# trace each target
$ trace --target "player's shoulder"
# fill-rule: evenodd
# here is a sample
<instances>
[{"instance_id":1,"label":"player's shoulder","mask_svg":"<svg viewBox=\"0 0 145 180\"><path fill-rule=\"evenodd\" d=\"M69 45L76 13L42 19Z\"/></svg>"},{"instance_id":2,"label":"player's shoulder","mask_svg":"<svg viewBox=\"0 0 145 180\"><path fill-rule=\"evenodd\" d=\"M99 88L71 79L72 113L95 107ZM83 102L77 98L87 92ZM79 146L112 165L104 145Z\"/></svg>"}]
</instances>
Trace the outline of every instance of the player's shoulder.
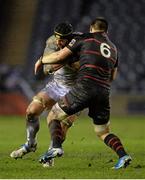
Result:
<instances>
[{"instance_id":1,"label":"player's shoulder","mask_svg":"<svg viewBox=\"0 0 145 180\"><path fill-rule=\"evenodd\" d=\"M93 36L94 38L93 33L84 33L84 38L93 38Z\"/></svg>"},{"instance_id":2,"label":"player's shoulder","mask_svg":"<svg viewBox=\"0 0 145 180\"><path fill-rule=\"evenodd\" d=\"M75 37L78 39L83 39L87 38L92 37L92 33L84 33L78 32L80 33L77 33Z\"/></svg>"},{"instance_id":3,"label":"player's shoulder","mask_svg":"<svg viewBox=\"0 0 145 180\"><path fill-rule=\"evenodd\" d=\"M48 50L53 50L54 51L58 50L58 47L56 43L56 39L54 35L50 36L46 41L46 45L45 50L50 51Z\"/></svg>"},{"instance_id":4,"label":"player's shoulder","mask_svg":"<svg viewBox=\"0 0 145 180\"><path fill-rule=\"evenodd\" d=\"M80 32L73 32L72 37L72 39L77 39L77 40L82 38L84 33Z\"/></svg>"},{"instance_id":5,"label":"player's shoulder","mask_svg":"<svg viewBox=\"0 0 145 180\"><path fill-rule=\"evenodd\" d=\"M70 48L71 47L75 44L80 44L81 43L83 39L85 39L87 33L78 32L74 32L73 35L73 37L69 44Z\"/></svg>"},{"instance_id":6,"label":"player's shoulder","mask_svg":"<svg viewBox=\"0 0 145 180\"><path fill-rule=\"evenodd\" d=\"M75 32L73 32L72 35L75 36L82 36L84 33L77 31Z\"/></svg>"},{"instance_id":7,"label":"player's shoulder","mask_svg":"<svg viewBox=\"0 0 145 180\"><path fill-rule=\"evenodd\" d=\"M55 42L55 37L56 36L52 35L48 37L46 41L46 44L53 43Z\"/></svg>"}]
</instances>

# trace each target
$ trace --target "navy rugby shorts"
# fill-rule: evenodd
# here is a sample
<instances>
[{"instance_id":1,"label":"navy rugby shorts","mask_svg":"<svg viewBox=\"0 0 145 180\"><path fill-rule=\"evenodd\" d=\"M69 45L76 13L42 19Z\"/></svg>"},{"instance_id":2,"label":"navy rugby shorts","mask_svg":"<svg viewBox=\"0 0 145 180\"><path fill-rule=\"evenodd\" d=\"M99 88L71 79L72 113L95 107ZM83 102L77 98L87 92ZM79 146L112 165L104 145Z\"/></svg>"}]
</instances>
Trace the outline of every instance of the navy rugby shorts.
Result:
<instances>
[{"instance_id":1,"label":"navy rugby shorts","mask_svg":"<svg viewBox=\"0 0 145 180\"><path fill-rule=\"evenodd\" d=\"M94 124L101 125L101 124L105 124L109 121L110 113L110 101L109 103L110 90L107 89L100 86L96 84L96 82L91 81L91 83L88 83L87 81L83 81L80 83L78 83L58 102L60 107L64 110L63 111L70 115L74 114L86 108L88 108L89 111L88 114L93 120Z\"/></svg>"}]
</instances>

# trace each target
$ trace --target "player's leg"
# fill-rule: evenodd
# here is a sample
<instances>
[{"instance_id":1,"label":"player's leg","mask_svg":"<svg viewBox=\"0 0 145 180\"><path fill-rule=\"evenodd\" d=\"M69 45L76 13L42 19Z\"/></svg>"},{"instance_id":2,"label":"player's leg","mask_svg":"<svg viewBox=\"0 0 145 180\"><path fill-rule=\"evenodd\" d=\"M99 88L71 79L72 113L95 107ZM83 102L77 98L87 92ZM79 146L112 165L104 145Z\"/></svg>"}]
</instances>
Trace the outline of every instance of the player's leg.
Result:
<instances>
[{"instance_id":1,"label":"player's leg","mask_svg":"<svg viewBox=\"0 0 145 180\"><path fill-rule=\"evenodd\" d=\"M56 138L57 139L57 138L60 139L61 143L62 144L65 140L68 129L70 128L76 119L77 117L77 115L73 115L69 116L65 119L61 121L57 120L56 117L55 113L52 111L50 111L48 115L47 120L48 126L50 131L51 139L52 140ZM61 145L57 145L57 140L54 140L53 142L51 141L52 142L49 147L57 147Z\"/></svg>"},{"instance_id":2,"label":"player's leg","mask_svg":"<svg viewBox=\"0 0 145 180\"><path fill-rule=\"evenodd\" d=\"M124 167L124 168L128 166L131 160L131 157L127 154L121 141L119 137L109 131L108 130L108 122L107 124L99 125L94 125L94 128L97 135L101 140L103 140L106 145L110 147L113 151L115 151L119 158L118 162L116 164L113 168L115 169L119 169L123 167Z\"/></svg>"},{"instance_id":3,"label":"player's leg","mask_svg":"<svg viewBox=\"0 0 145 180\"><path fill-rule=\"evenodd\" d=\"M43 167L49 167L54 165L54 157L58 156L62 156L63 154L62 144L64 141L65 140L68 129L71 127L76 118L76 115L74 115L70 116L62 121L56 119L55 120L56 116L53 111L50 111L50 112L47 118L48 124L48 125L50 132L51 141L49 147L47 151L44 155L41 156L40 161L43 165ZM49 158L50 157L52 158Z\"/></svg>"},{"instance_id":4,"label":"player's leg","mask_svg":"<svg viewBox=\"0 0 145 180\"><path fill-rule=\"evenodd\" d=\"M41 156L39 162L43 164L46 164L49 160L58 156L62 156L63 154L62 145L65 135L59 122L60 120L61 122L70 115L74 114L84 109L84 105L85 107L86 105L84 102L80 103L81 100L77 98L78 92L77 90L76 92L76 96L71 96L70 93L69 93L60 100L58 104L57 102L53 107L49 115L51 116L51 121L49 122L50 134L51 134L52 146L54 148L49 149L45 154ZM82 95L82 99L86 99L83 97ZM69 94L70 96L68 99ZM65 111L66 109L67 113ZM72 102L73 100L73 104ZM86 103L86 100L85 101Z\"/></svg>"},{"instance_id":5,"label":"player's leg","mask_svg":"<svg viewBox=\"0 0 145 180\"><path fill-rule=\"evenodd\" d=\"M50 130L51 138L55 133L55 137L56 139L58 138L59 140L54 140L55 141L51 143L53 147L57 147L61 146L61 145L65 138L66 134L66 133L68 129L72 124L75 119L76 116L74 115L69 117L68 116L59 106L60 105L56 104L49 113L47 118L47 122ZM72 87L70 87L63 85L58 85L60 84L54 81L50 84L49 85L49 90L51 93L51 97L57 101L58 101L68 93ZM65 119L65 117L68 117L68 118ZM47 86L47 90L48 92L48 88ZM58 143L60 141L59 145ZM53 94L52 92L53 89ZM61 122L59 121L62 120ZM61 116L61 120L60 118Z\"/></svg>"},{"instance_id":6,"label":"player's leg","mask_svg":"<svg viewBox=\"0 0 145 180\"><path fill-rule=\"evenodd\" d=\"M131 160L131 157L127 154L121 141L116 135L110 132L110 128L109 127L110 123L109 120L110 112L109 97L110 96L105 93L104 94L100 94L98 98L97 96L97 101L92 103L89 108L89 116L93 118L94 124L94 129L98 137L108 146L114 151L115 151L119 158L119 160L115 166L114 165L114 169L117 169L128 166ZM104 99L103 97L104 95Z\"/></svg>"},{"instance_id":7,"label":"player's leg","mask_svg":"<svg viewBox=\"0 0 145 180\"><path fill-rule=\"evenodd\" d=\"M51 135L52 134L57 134L52 131L54 131L58 133L58 136L56 135L56 138L59 137L63 139L64 139L66 132L69 126L71 126L72 122L74 118L70 118L70 116L67 121L65 120L60 123L61 122L57 121L57 114L61 115L60 114L60 113L58 109L57 110L57 106L54 110L54 107L49 113L47 118L47 122L50 130ZM52 82L48 84L44 90L46 90L46 91L51 97L52 98L56 101L57 101L67 93L68 93L71 87L63 85L61 85L56 81L52 81ZM56 129L60 129L59 131ZM59 134L60 132L61 134L60 136ZM52 142L51 145L53 144ZM55 142L57 142L56 140Z\"/></svg>"},{"instance_id":8,"label":"player's leg","mask_svg":"<svg viewBox=\"0 0 145 180\"><path fill-rule=\"evenodd\" d=\"M26 143L16 150L11 153L10 156L13 158L20 158L26 154L30 152L35 151L36 149L37 144L36 139L37 132L39 131L39 117L40 115L48 105L47 105L48 103L50 108L54 103L55 105L55 101L50 98L49 98L47 94L43 92L40 92L34 97L32 101L28 107L26 111L26 132L27 138Z\"/></svg>"},{"instance_id":9,"label":"player's leg","mask_svg":"<svg viewBox=\"0 0 145 180\"><path fill-rule=\"evenodd\" d=\"M59 147L61 146L56 144L59 144L56 142L58 141L53 139L58 139L56 138L60 139L61 144L65 141L67 132L68 130L72 125L75 120L75 116L76 118L75 114L72 119L72 117L68 117L65 121L60 122L59 120L53 119L54 120L50 122L49 126L51 138L51 142L49 146L49 149L53 147Z\"/></svg>"},{"instance_id":10,"label":"player's leg","mask_svg":"<svg viewBox=\"0 0 145 180\"><path fill-rule=\"evenodd\" d=\"M71 126L72 128L73 123L75 122L78 117L78 115L72 115L68 117L60 122L61 124L61 125L63 132L63 142L64 142L66 138L67 132L68 131Z\"/></svg>"}]
</instances>

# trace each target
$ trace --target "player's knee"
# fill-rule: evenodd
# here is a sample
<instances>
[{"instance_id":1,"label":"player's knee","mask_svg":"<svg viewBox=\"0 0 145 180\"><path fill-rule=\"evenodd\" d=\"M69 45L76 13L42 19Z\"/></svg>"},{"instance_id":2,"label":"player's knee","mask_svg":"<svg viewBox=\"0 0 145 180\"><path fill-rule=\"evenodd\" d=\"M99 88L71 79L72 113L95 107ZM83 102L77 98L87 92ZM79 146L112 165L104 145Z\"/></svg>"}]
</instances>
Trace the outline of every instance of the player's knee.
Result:
<instances>
[{"instance_id":1,"label":"player's knee","mask_svg":"<svg viewBox=\"0 0 145 180\"><path fill-rule=\"evenodd\" d=\"M94 129L98 137L100 137L100 138L104 135L108 133L109 133L109 126L110 122L107 123L102 125L98 125L94 124Z\"/></svg>"},{"instance_id":2,"label":"player's knee","mask_svg":"<svg viewBox=\"0 0 145 180\"><path fill-rule=\"evenodd\" d=\"M40 104L38 105L44 108L46 107L46 103L44 98L38 96L34 96L33 99L32 103L36 104Z\"/></svg>"},{"instance_id":3,"label":"player's knee","mask_svg":"<svg viewBox=\"0 0 145 180\"><path fill-rule=\"evenodd\" d=\"M51 110L53 115L53 119L57 119L57 120L61 121L68 117L68 115L62 110L58 104L57 102L52 108L52 110Z\"/></svg>"},{"instance_id":4,"label":"player's knee","mask_svg":"<svg viewBox=\"0 0 145 180\"><path fill-rule=\"evenodd\" d=\"M33 116L37 113L37 109L35 107L35 105L34 107L31 103L30 106L27 108L26 113L27 118L29 116Z\"/></svg>"},{"instance_id":5,"label":"player's knee","mask_svg":"<svg viewBox=\"0 0 145 180\"><path fill-rule=\"evenodd\" d=\"M30 123L36 122L38 120L38 116L34 114L28 113L26 116L26 121Z\"/></svg>"},{"instance_id":6,"label":"player's knee","mask_svg":"<svg viewBox=\"0 0 145 180\"><path fill-rule=\"evenodd\" d=\"M31 106L32 107L28 107L26 111L26 121L30 122L35 121L38 117L39 115L36 108L34 108Z\"/></svg>"},{"instance_id":7,"label":"player's knee","mask_svg":"<svg viewBox=\"0 0 145 180\"><path fill-rule=\"evenodd\" d=\"M32 101L28 107L26 111L26 114L35 114L40 115L43 110L45 109L44 104L41 99L40 99L35 96Z\"/></svg>"}]
</instances>

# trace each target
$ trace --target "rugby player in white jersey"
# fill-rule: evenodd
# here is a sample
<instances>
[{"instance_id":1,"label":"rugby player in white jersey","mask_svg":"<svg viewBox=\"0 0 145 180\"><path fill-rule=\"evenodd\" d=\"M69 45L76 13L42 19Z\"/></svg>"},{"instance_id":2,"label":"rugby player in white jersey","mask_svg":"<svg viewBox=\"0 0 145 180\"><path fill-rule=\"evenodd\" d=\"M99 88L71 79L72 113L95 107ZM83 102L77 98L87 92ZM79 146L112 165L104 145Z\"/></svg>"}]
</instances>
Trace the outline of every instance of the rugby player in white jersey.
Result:
<instances>
[{"instance_id":1,"label":"rugby player in white jersey","mask_svg":"<svg viewBox=\"0 0 145 180\"><path fill-rule=\"evenodd\" d=\"M21 158L30 152L35 152L37 148L37 138L36 136L39 130L39 117L44 110L50 110L54 104L70 90L73 85L74 85L77 73L77 69L74 65L70 64L66 64L63 66L62 64L48 65L47 64L43 65L41 60L41 56L35 64L35 73L36 75L39 70L42 66L43 66L44 73L48 75L49 74L49 79L44 89L43 89L35 96L34 96L32 101L29 105L26 111L26 130L27 138L26 143L17 149L13 151L10 155L13 159ZM72 25L66 22L57 25L54 30L54 35L51 36L46 42L46 46L44 51L44 55L46 55L63 48L63 47L67 45L72 38L73 34L73 30ZM62 140L63 142L65 139L66 133L68 129L72 124L76 118L76 114L69 117L62 122L58 121L59 120L51 121L52 116L48 114L47 119L48 126L51 126L51 129L53 129L52 133L56 133L58 138L58 141ZM46 166L52 166L53 164L53 159L45 165ZM50 143L50 148L53 144Z\"/></svg>"}]
</instances>

